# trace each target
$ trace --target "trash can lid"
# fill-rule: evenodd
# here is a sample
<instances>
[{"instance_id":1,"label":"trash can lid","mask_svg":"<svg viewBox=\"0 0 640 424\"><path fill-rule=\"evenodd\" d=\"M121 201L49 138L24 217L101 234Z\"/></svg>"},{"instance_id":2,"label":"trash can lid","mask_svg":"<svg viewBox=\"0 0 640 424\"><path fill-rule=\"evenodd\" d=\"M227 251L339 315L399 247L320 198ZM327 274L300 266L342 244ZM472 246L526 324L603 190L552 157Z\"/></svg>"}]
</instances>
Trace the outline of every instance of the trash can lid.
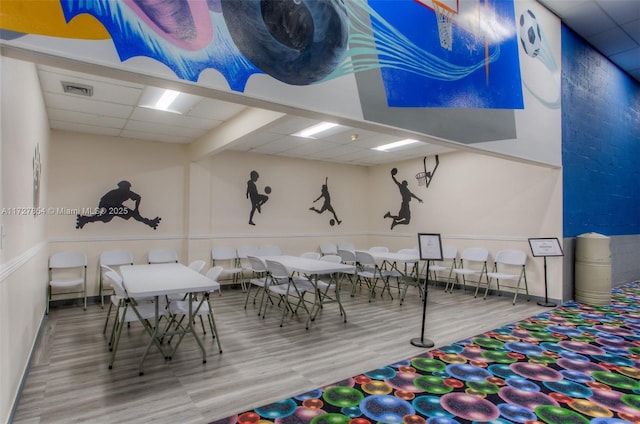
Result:
<instances>
[{"instance_id":1,"label":"trash can lid","mask_svg":"<svg viewBox=\"0 0 640 424\"><path fill-rule=\"evenodd\" d=\"M592 232L588 233L586 233L576 236L578 237L591 238L595 238L599 239L604 238L609 238L609 237L598 233Z\"/></svg>"}]
</instances>

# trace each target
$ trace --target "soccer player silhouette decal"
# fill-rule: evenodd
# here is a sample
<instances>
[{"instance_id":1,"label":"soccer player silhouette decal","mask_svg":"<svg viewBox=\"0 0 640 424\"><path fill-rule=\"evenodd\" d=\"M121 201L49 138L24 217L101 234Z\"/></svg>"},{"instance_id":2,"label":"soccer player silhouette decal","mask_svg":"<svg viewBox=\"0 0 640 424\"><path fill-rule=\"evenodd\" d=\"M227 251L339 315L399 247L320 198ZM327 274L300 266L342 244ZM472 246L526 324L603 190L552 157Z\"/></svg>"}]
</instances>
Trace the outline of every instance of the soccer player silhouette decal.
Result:
<instances>
[{"instance_id":1,"label":"soccer player silhouette decal","mask_svg":"<svg viewBox=\"0 0 640 424\"><path fill-rule=\"evenodd\" d=\"M160 222L161 218L157 217L153 219L142 217L139 211L141 196L131 190L131 183L128 181L121 181L117 184L118 188L109 191L101 197L96 213L92 215L77 215L76 225L76 229L82 229L87 223L98 222L102 222L107 223L116 217L128 220L131 218L143 223L156 230ZM134 209L130 208L124 203L131 199L134 203Z\"/></svg>"},{"instance_id":2,"label":"soccer player silhouette decal","mask_svg":"<svg viewBox=\"0 0 640 424\"><path fill-rule=\"evenodd\" d=\"M315 203L321 199L323 199L322 207L318 209L313 206L308 209L315 212L321 214L326 211L328 211L332 214L334 218L329 220L330 225L333 226L336 224L340 225L342 221L338 219L338 217L334 209L331 204L331 200L330 195L328 188L328 177L325 177L325 182L322 186L320 196L315 199L313 203Z\"/></svg>"},{"instance_id":3,"label":"soccer player silhouette decal","mask_svg":"<svg viewBox=\"0 0 640 424\"><path fill-rule=\"evenodd\" d=\"M247 182L246 198L250 200L251 204L251 210L249 216L249 224L255 226L253 219L255 212L261 213L261 209L262 205L268 201L269 198L266 194L271 194L271 189L268 185L264 188L265 194L259 194L258 189L256 183L259 177L258 171L252 170L250 173L250 178Z\"/></svg>"}]
</instances>

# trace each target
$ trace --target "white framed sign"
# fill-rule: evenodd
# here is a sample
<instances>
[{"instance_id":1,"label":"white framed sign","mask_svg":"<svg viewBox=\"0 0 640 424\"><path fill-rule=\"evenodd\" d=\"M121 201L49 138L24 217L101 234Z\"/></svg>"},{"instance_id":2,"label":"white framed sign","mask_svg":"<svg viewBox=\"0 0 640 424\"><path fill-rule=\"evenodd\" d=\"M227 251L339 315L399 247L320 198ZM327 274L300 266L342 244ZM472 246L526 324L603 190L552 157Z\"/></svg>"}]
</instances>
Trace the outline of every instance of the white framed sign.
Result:
<instances>
[{"instance_id":1,"label":"white framed sign","mask_svg":"<svg viewBox=\"0 0 640 424\"><path fill-rule=\"evenodd\" d=\"M440 234L420 233L418 234L419 254L421 260L442 260L443 258L441 240Z\"/></svg>"},{"instance_id":2,"label":"white framed sign","mask_svg":"<svg viewBox=\"0 0 640 424\"><path fill-rule=\"evenodd\" d=\"M558 238L529 238L529 242L532 253L534 257L561 256L563 256L563 252L560 245Z\"/></svg>"}]
</instances>

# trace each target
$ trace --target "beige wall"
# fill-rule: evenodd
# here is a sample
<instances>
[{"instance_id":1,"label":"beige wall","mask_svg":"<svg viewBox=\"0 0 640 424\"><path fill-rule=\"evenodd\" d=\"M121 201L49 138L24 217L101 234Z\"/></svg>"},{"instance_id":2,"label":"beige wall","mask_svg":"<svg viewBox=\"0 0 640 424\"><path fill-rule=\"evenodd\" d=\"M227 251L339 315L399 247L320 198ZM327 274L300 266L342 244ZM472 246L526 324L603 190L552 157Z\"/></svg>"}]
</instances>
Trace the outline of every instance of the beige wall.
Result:
<instances>
[{"instance_id":1,"label":"beige wall","mask_svg":"<svg viewBox=\"0 0 640 424\"><path fill-rule=\"evenodd\" d=\"M494 254L502 248L518 248L529 252L528 238L561 235L561 170L463 152L441 155L439 167L429 188L419 186L415 174L423 168L422 158L376 167L360 167L230 151L193 163L185 160L185 146L79 135L54 131L52 141L50 191L50 204L65 208L94 207L102 195L123 179L129 180L143 199L141 209L142 215L163 217L157 231L133 220L114 219L111 223L89 223L81 230L75 228L75 215L49 216L50 251L81 249L89 254L89 295L97 295L98 257L101 251L116 248L131 249L137 262L145 262L148 248L165 246L177 248L181 259L185 263L198 259L210 260L211 247L276 244L288 255L317 249L321 242L352 241L359 249L381 244L394 250L416 246L418 232L440 233L444 242L459 248L485 246ZM397 214L401 201L399 190L389 175L393 166L398 168L398 181L407 180L409 189L424 201L411 200L411 223L390 229L391 220L383 218L386 211ZM268 201L254 217L255 227L248 224L250 202L245 195L251 170L259 172L258 191L264 193L265 185L272 188ZM342 224L329 226L330 213L317 214L309 210L310 206L321 207L322 201L313 202L320 194L327 176L332 204ZM528 266L531 294L544 297L542 260L530 258ZM561 299L561 262L550 260L548 272L550 298Z\"/></svg>"},{"instance_id":2,"label":"beige wall","mask_svg":"<svg viewBox=\"0 0 640 424\"><path fill-rule=\"evenodd\" d=\"M0 422L7 422L16 398L44 314L47 271L47 259L45 229L45 217L6 209L0 217L2 244L0 251ZM34 202L33 163L37 145L42 163L42 186L40 194L40 205L45 205L47 201L46 189L49 170L47 159L49 148L49 129L36 71L34 64L3 58L1 60L1 80L2 100L0 114L1 118L0 155L2 161L1 176L0 208L33 208Z\"/></svg>"},{"instance_id":3,"label":"beige wall","mask_svg":"<svg viewBox=\"0 0 640 424\"><path fill-rule=\"evenodd\" d=\"M525 164L492 157L462 152L440 155L440 164L428 188L418 186L415 174L424 168L422 158L399 163L372 168L367 189L371 198L369 211L370 231L369 242L373 245L386 245L394 250L417 246L417 233L440 233L443 244L455 246L459 252L466 247L486 247L490 252L490 260L499 249L516 248L530 253L527 268L530 293L544 298L544 270L542 258L532 258L527 238L534 237L562 237L562 187L561 170ZM411 222L408 226L399 225L390 231L390 220L381 219L387 211L396 214L400 205L400 197L398 189L391 179L390 170L394 167L398 168L398 181L407 180L410 190L422 199L423 204L413 199L410 203L412 215ZM549 298L562 299L562 262L560 258L550 258L548 263ZM427 165L434 165L431 157Z\"/></svg>"}]
</instances>

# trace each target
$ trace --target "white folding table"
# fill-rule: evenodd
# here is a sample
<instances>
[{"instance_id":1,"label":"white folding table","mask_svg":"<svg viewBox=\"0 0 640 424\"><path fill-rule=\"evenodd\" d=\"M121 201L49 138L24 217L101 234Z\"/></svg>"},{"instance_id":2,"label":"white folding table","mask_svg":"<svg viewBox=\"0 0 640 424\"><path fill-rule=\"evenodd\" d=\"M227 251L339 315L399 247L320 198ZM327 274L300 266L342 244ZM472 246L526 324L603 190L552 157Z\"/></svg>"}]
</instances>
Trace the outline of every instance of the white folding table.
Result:
<instances>
[{"instance_id":1,"label":"white folding table","mask_svg":"<svg viewBox=\"0 0 640 424\"><path fill-rule=\"evenodd\" d=\"M324 304L335 302L339 305L340 314L344 316L344 322L346 322L346 313L340 299L340 292L339 281L335 276L340 273L351 274L355 274L355 266L332 262L301 257L284 255L276 256L261 256L262 259L278 262L284 265L291 273L296 272L305 276L315 287L314 294L314 303L307 319L306 324L308 330L311 321L315 320L317 314ZM323 275L330 275L335 284L335 298L329 297L326 290L323 294L318 287L318 278Z\"/></svg>"},{"instance_id":2,"label":"white folding table","mask_svg":"<svg viewBox=\"0 0 640 424\"><path fill-rule=\"evenodd\" d=\"M176 347L166 352L162 347L162 338L170 334L159 331L159 318L160 296L183 293L189 293L189 323L180 331L181 337L186 333L191 333L196 340L203 354L203 363L206 363L206 351L200 339L193 328L193 316L202 304L203 299L194 310L191 300L194 293L210 292L217 287L217 283L203 275L181 264L175 263L168 264L128 265L120 268L123 279L123 283L129 297L134 298L154 297L156 310L154 327L152 336L144 352L139 365L139 373L143 376L143 363L152 345L156 345L166 359L170 359L175 352Z\"/></svg>"}]
</instances>

